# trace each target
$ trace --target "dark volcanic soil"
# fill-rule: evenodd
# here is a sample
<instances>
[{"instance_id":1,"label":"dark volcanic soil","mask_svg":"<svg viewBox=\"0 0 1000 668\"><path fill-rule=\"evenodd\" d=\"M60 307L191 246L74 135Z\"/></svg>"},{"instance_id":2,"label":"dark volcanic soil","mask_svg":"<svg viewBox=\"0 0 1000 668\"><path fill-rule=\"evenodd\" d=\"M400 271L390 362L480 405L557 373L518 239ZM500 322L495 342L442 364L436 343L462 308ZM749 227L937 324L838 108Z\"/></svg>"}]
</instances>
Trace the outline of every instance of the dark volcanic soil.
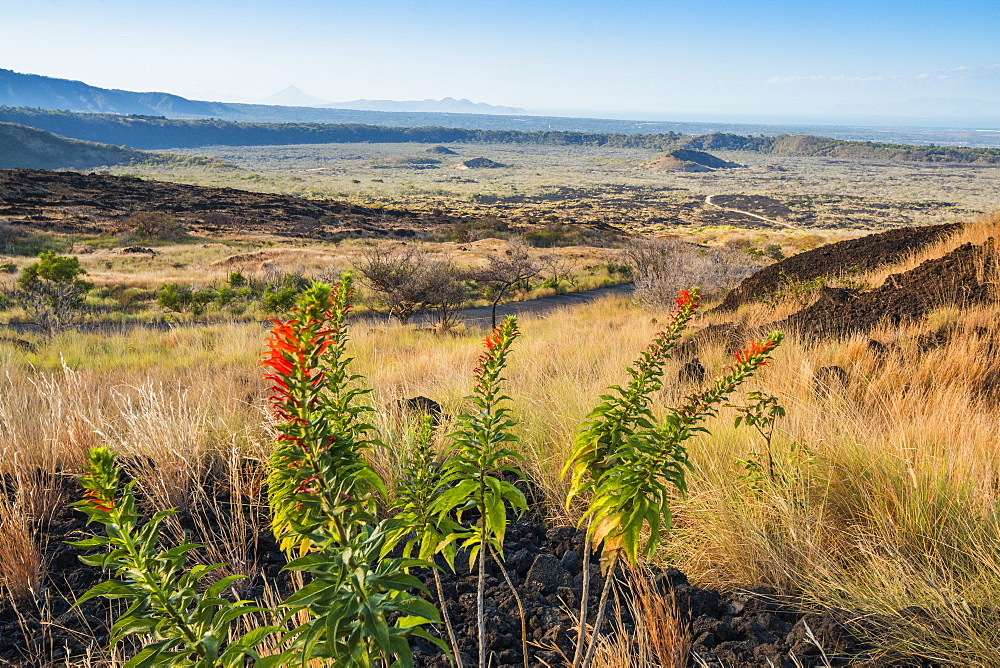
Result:
<instances>
[{"instance_id":1,"label":"dark volcanic soil","mask_svg":"<svg viewBox=\"0 0 1000 668\"><path fill-rule=\"evenodd\" d=\"M244 191L228 188L213 188L90 173L14 169L0 171L0 216L16 226L45 232L95 234L116 232L127 216L138 211L164 212L181 219L191 233L212 236L250 235L257 234L316 239L334 239L349 236L413 236L413 230L454 224L458 219L400 210L366 208L332 200L310 200L292 196Z\"/></svg>"},{"instance_id":2,"label":"dark volcanic soil","mask_svg":"<svg viewBox=\"0 0 1000 668\"><path fill-rule=\"evenodd\" d=\"M849 290L824 288L816 302L779 323L776 327L793 329L807 334L838 335L868 331L881 323L896 325L921 319L935 308L951 305L965 307L995 302L997 298L995 287L1000 275L1000 265L995 242L992 238L982 245L963 244L943 257L926 261L912 270L890 276L881 287L859 293Z\"/></svg>"},{"instance_id":3,"label":"dark volcanic soil","mask_svg":"<svg viewBox=\"0 0 1000 668\"><path fill-rule=\"evenodd\" d=\"M842 241L799 254L764 268L745 280L729 293L717 309L721 311L731 311L766 294L778 291L789 281L804 281L819 277L836 277L846 272L859 273L898 262L916 251L942 239L961 228L960 223L896 229L855 239Z\"/></svg>"},{"instance_id":4,"label":"dark volcanic soil","mask_svg":"<svg viewBox=\"0 0 1000 668\"><path fill-rule=\"evenodd\" d=\"M755 589L728 596L691 586L681 572L671 569L654 579L656 589L665 594L673 589L684 612L696 652L707 665L734 668L771 665L783 667L823 665L820 650L808 638L807 625L837 666L862 661L868 647L841 624L839 614L807 614L788 601L778 600L769 589ZM0 665L42 667L67 658L77 661L88 655L99 658L107 647L109 613L117 607L103 599L94 599L71 611L71 601L104 578L99 571L78 561L79 550L64 543L89 535L81 513L64 505L46 530L45 556L50 569L38 600L21 603L15 611L8 598L0 601ZM572 527L547 528L537 521L513 523L508 530L505 546L507 573L521 595L526 614L531 665L564 665L563 653L571 655L575 626L568 610L578 608L582 575L582 535ZM495 562L487 562L487 638L493 666L522 666L521 629L516 603ZM466 665L473 665L476 654L475 575L468 572L467 558L457 558L458 576L444 570L444 589L451 618L455 624ZM265 527L257 537L255 573L243 595L249 598L262 596L261 574L287 592L288 582L280 570L285 560ZM415 645L417 666L447 667L447 659L431 644L419 639ZM591 612L593 616L602 582L598 566L593 565ZM618 616L627 630L635 626L628 612L612 611L609 632ZM74 480L62 479L67 500L76 495ZM429 572L421 573L429 591L436 591ZM184 521L187 530L196 528ZM435 631L444 637L443 627Z\"/></svg>"},{"instance_id":5,"label":"dark volcanic soil","mask_svg":"<svg viewBox=\"0 0 1000 668\"><path fill-rule=\"evenodd\" d=\"M752 338L759 337L774 329L791 330L808 336L835 337L868 332L882 324L892 327L921 320L935 309L948 306L963 308L996 303L1000 298L1000 256L995 239L991 238L981 245L963 244L939 258L929 259L911 270L891 275L878 287L863 291L841 288L821 287L816 301L781 321L753 328L734 323L720 323L701 329L677 347L677 358L686 360L697 354L700 347L712 342L721 343L731 352ZM833 276L846 266L874 267L905 258L906 254L954 231L956 224L892 231L832 245L779 262L744 280L718 308L724 311L735 308L752 296L764 294L770 282L790 275L805 279L820 276Z\"/></svg>"}]
</instances>

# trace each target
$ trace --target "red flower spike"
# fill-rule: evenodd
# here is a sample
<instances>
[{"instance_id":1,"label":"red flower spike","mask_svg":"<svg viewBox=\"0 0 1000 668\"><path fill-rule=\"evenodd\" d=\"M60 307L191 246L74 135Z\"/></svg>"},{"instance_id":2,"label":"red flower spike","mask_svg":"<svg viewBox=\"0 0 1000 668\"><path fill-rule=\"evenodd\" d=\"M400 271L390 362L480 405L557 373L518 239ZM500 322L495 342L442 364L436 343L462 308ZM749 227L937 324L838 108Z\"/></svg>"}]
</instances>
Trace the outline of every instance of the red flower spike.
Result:
<instances>
[{"instance_id":1,"label":"red flower spike","mask_svg":"<svg viewBox=\"0 0 1000 668\"><path fill-rule=\"evenodd\" d=\"M678 295L675 301L678 308L682 309L690 306L693 308L697 307L697 301L692 296L689 290L683 289L678 291Z\"/></svg>"},{"instance_id":2,"label":"red flower spike","mask_svg":"<svg viewBox=\"0 0 1000 668\"><path fill-rule=\"evenodd\" d=\"M108 513L113 509L114 503L112 499L105 499L97 490L88 490L84 495L84 501L93 508Z\"/></svg>"}]
</instances>

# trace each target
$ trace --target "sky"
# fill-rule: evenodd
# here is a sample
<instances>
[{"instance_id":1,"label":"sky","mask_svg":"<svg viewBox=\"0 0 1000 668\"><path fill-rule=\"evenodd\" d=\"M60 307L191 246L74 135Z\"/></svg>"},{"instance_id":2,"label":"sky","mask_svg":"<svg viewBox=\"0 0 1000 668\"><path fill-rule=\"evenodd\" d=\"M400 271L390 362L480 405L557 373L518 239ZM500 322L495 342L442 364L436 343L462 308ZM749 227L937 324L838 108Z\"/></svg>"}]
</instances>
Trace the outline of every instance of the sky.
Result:
<instances>
[{"instance_id":1,"label":"sky","mask_svg":"<svg viewBox=\"0 0 1000 668\"><path fill-rule=\"evenodd\" d=\"M653 0L649 1L477 0L0 0L0 68L71 79L107 88L165 91L197 99L258 100L291 85L323 100L460 98L527 109L531 112L661 120L731 119L942 118L1000 118L1000 0L797 0Z\"/></svg>"}]
</instances>

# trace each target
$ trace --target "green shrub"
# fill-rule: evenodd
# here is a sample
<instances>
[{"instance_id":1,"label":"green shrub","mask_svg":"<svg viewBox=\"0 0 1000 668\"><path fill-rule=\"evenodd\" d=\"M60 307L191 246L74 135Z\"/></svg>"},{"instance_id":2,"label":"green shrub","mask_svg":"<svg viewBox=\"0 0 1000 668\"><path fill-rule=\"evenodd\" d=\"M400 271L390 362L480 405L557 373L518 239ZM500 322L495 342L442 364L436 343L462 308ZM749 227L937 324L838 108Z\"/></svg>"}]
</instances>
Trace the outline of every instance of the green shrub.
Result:
<instances>
[{"instance_id":1,"label":"green shrub","mask_svg":"<svg viewBox=\"0 0 1000 668\"><path fill-rule=\"evenodd\" d=\"M209 305L217 299L217 291L211 288L197 289L187 284L169 283L163 285L157 293L157 303L162 307L177 313L191 313L196 316L202 315Z\"/></svg>"},{"instance_id":2,"label":"green shrub","mask_svg":"<svg viewBox=\"0 0 1000 668\"><path fill-rule=\"evenodd\" d=\"M87 273L81 268L77 257L56 255L52 250L40 253L39 260L23 268L17 282L18 289L9 294L46 333L50 335L71 325L81 315L87 293L93 288L93 284L79 278Z\"/></svg>"}]
</instances>

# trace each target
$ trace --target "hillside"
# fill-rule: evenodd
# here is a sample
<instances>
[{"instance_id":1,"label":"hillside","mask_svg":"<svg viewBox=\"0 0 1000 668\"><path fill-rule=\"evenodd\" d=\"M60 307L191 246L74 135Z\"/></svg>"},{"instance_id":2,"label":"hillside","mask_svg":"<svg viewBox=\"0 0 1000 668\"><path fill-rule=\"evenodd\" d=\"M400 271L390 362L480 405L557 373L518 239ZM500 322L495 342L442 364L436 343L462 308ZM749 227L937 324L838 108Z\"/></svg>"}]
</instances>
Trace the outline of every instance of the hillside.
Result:
<instances>
[{"instance_id":1,"label":"hillside","mask_svg":"<svg viewBox=\"0 0 1000 668\"><path fill-rule=\"evenodd\" d=\"M943 162L977 164L1000 164L1000 149L990 149L931 145L921 146L875 142L850 141L810 135L745 136L725 133L710 133L705 135L684 138L677 141L676 146L688 149L746 151L792 157L821 157L892 162Z\"/></svg>"},{"instance_id":2,"label":"hillside","mask_svg":"<svg viewBox=\"0 0 1000 668\"><path fill-rule=\"evenodd\" d=\"M58 169L62 168L89 169L100 166L127 164L144 160L149 156L143 152L124 147L65 138L45 131L16 124L0 122L0 169L20 168L41 169Z\"/></svg>"},{"instance_id":3,"label":"hillside","mask_svg":"<svg viewBox=\"0 0 1000 668\"><path fill-rule=\"evenodd\" d=\"M917 252L961 230L961 225L952 223L937 225L894 229L882 233L841 241L798 254L762 269L746 279L728 293L723 301L716 309L721 312L732 311L763 295L783 289L793 283L802 283L819 278L834 279L848 271L853 274L871 271L900 262Z\"/></svg>"},{"instance_id":4,"label":"hillside","mask_svg":"<svg viewBox=\"0 0 1000 668\"><path fill-rule=\"evenodd\" d=\"M684 150L707 151L715 150L746 151L782 156L817 157L894 162L947 162L959 164L1000 164L1000 149L944 146L920 146L839 140L809 135L749 136L721 133L685 136L672 132L661 134L594 133L556 130L499 130L446 127L392 127L362 124L284 123L256 123L201 119L169 119L163 116L128 116L0 107L0 122L18 123L77 139L128 146L139 149L190 148L218 145L233 146L339 143L393 143L408 142L431 143L496 143L643 148L665 151Z\"/></svg>"},{"instance_id":5,"label":"hillside","mask_svg":"<svg viewBox=\"0 0 1000 668\"><path fill-rule=\"evenodd\" d=\"M671 151L650 163L649 168L659 171L710 172L719 169L726 169L739 168L744 166L737 163L723 160L709 153L690 149L676 149Z\"/></svg>"},{"instance_id":6,"label":"hillside","mask_svg":"<svg viewBox=\"0 0 1000 668\"><path fill-rule=\"evenodd\" d=\"M24 74L0 68L0 103L12 106L52 109L62 109L80 112L95 112L125 114L167 114L183 117L218 115L225 106L217 103L194 101L175 95L159 92L136 92L95 87L82 82L30 74Z\"/></svg>"}]
</instances>

